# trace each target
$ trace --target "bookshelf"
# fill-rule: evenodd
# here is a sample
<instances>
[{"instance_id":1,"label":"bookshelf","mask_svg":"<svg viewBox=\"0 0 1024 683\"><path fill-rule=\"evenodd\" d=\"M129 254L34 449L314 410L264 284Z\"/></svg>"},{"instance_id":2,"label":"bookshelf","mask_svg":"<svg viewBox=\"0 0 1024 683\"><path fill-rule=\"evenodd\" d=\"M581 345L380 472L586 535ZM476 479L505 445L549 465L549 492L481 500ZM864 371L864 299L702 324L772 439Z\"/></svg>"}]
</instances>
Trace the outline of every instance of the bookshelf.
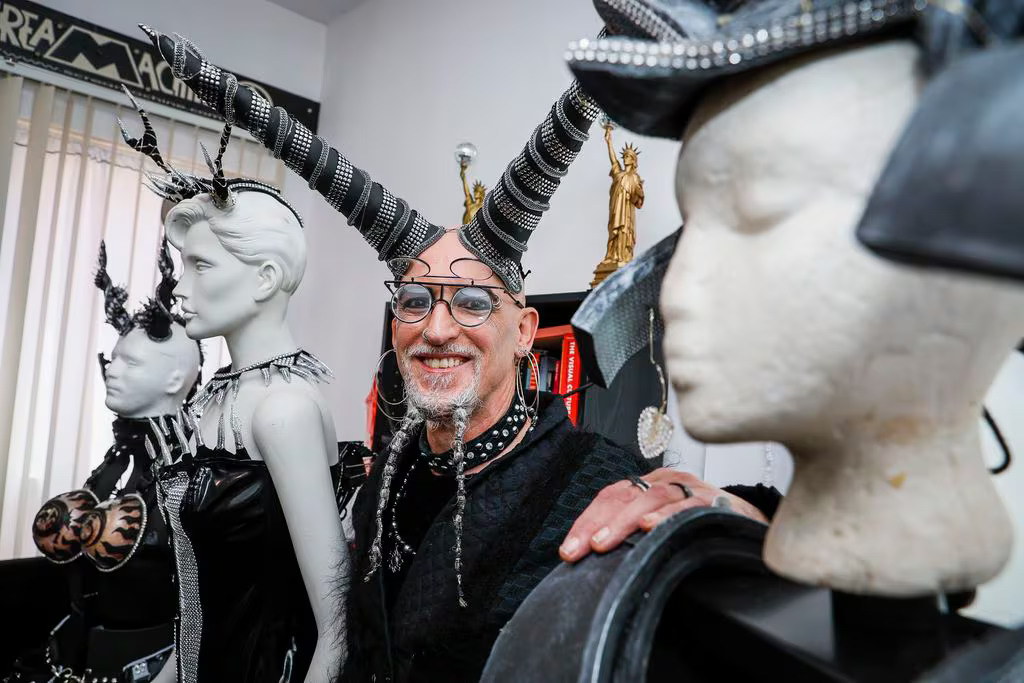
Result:
<instances>
[{"instance_id":1,"label":"bookshelf","mask_svg":"<svg viewBox=\"0 0 1024 683\"><path fill-rule=\"evenodd\" d=\"M659 405L661 389L656 371L651 365L645 348L626 363L610 388L604 389L593 386L578 394L578 426L602 434L618 444L639 453L636 434L636 425L641 410L648 405ZM589 292L575 292L527 295L526 304L538 310L541 330L570 331L570 319ZM403 384L393 354L389 354L381 369L378 390L388 401L397 402L403 395ZM378 453L386 446L393 434L395 425L375 406L373 433L373 450ZM384 302L381 354L393 348L391 329L393 317L389 303ZM561 334L552 334L535 342L535 348L551 351L561 348ZM401 408L383 405L394 418L401 418ZM581 368L576 386L582 386L587 380L586 368ZM660 344L656 349L656 358L662 363Z\"/></svg>"}]
</instances>

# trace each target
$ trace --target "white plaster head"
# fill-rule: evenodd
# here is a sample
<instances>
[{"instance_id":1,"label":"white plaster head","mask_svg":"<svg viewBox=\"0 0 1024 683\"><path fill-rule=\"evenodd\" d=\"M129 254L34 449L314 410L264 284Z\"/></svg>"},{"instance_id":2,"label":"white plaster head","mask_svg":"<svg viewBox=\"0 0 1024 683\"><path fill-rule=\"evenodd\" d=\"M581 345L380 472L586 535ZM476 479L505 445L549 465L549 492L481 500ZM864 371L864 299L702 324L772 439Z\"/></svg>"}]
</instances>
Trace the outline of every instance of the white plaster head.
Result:
<instances>
[{"instance_id":1,"label":"white plaster head","mask_svg":"<svg viewBox=\"0 0 1024 683\"><path fill-rule=\"evenodd\" d=\"M210 196L205 194L180 202L165 217L166 234L171 244L181 251L184 268L174 295L180 299L189 337L196 339L231 335L257 317L268 315L284 318L288 301L301 282L306 264L305 236L295 215L277 199L260 192L237 192L234 205L227 209L217 208Z\"/></svg>"},{"instance_id":2,"label":"white plaster head","mask_svg":"<svg viewBox=\"0 0 1024 683\"><path fill-rule=\"evenodd\" d=\"M170 327L171 337L158 341L150 338L144 329L136 328L119 338L112 351L110 362L105 366L106 407L121 417L134 418L153 417L174 414L186 399L196 383L200 367L199 346L187 336L183 326L174 322Z\"/></svg>"},{"instance_id":3,"label":"white plaster head","mask_svg":"<svg viewBox=\"0 0 1024 683\"><path fill-rule=\"evenodd\" d=\"M871 254L856 241L855 231L874 184L919 98L918 49L908 41L889 41L807 56L731 80L707 93L685 133L677 170L677 191L685 228L663 285L661 300L666 323L665 353L684 426L694 437L711 442L779 441L794 454L793 484L769 534L765 560L789 577L853 592L904 595L972 588L996 574L1008 558L1011 530L981 458L977 424L983 397L1005 358L1024 333L1024 297L1015 287L972 277L899 266Z\"/></svg>"}]
</instances>

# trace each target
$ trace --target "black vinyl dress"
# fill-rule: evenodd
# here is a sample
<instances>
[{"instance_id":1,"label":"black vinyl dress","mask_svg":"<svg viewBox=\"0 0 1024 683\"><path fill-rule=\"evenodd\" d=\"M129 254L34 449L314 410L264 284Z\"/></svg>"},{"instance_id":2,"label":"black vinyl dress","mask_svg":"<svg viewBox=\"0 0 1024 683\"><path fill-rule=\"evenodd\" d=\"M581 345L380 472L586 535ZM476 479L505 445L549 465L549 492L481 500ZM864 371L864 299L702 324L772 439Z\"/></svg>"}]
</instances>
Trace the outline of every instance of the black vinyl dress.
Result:
<instances>
[{"instance_id":1,"label":"black vinyl dress","mask_svg":"<svg viewBox=\"0 0 1024 683\"><path fill-rule=\"evenodd\" d=\"M179 594L179 613L175 631L178 683L273 683L304 680L317 642L317 628L293 548L284 514L266 463L249 458L244 448L236 453L200 446L195 455L185 455L177 464L162 469L158 481L162 508L171 527ZM331 467L332 480L337 487L340 465Z\"/></svg>"}]
</instances>

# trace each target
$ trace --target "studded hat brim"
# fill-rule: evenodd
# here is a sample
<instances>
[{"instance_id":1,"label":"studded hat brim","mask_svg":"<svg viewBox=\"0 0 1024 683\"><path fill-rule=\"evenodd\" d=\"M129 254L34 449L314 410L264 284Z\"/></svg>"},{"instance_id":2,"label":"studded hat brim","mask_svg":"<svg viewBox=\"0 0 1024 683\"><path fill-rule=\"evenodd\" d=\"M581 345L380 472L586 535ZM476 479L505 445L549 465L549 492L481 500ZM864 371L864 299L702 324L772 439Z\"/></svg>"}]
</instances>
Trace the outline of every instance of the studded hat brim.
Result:
<instances>
[{"instance_id":1,"label":"studded hat brim","mask_svg":"<svg viewBox=\"0 0 1024 683\"><path fill-rule=\"evenodd\" d=\"M720 34L711 37L673 42L658 42L620 37L580 40L570 44L566 56L569 67L586 91L616 123L634 132L649 136L679 139L705 88L728 77L762 68L810 51L901 32L909 35L915 21L926 8L925 0L846 0L774 18L759 25L725 25Z\"/></svg>"}]
</instances>

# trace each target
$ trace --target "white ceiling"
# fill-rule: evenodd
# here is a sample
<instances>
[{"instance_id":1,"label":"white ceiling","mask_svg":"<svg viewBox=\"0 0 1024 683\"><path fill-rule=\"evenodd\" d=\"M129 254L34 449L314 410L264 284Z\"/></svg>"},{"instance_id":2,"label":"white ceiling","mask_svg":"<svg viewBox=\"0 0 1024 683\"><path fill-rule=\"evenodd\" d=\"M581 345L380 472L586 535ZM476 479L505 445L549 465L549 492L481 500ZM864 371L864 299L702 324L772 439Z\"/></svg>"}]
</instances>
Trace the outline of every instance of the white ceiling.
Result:
<instances>
[{"instance_id":1,"label":"white ceiling","mask_svg":"<svg viewBox=\"0 0 1024 683\"><path fill-rule=\"evenodd\" d=\"M312 20L326 25L331 23L334 19L367 0L269 0L273 3L297 13Z\"/></svg>"}]
</instances>

